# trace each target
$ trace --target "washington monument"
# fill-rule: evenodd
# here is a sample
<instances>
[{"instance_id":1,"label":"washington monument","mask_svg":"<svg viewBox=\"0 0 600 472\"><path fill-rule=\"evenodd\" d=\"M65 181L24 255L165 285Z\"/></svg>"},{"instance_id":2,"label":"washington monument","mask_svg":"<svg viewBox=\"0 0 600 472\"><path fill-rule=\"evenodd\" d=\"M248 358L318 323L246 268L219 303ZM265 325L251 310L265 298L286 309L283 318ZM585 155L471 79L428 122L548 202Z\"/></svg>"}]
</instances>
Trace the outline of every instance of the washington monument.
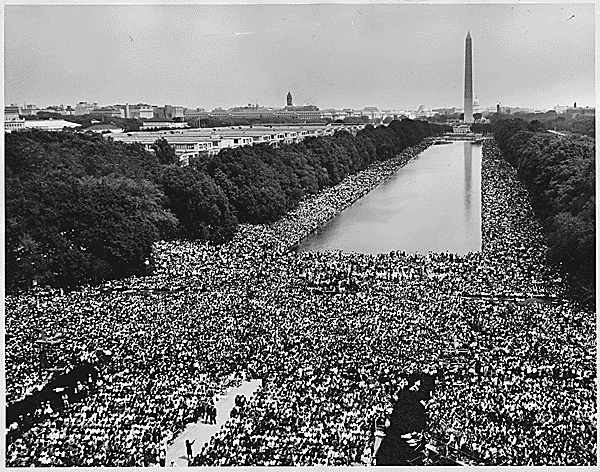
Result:
<instances>
[{"instance_id":1,"label":"washington monument","mask_svg":"<svg viewBox=\"0 0 600 472\"><path fill-rule=\"evenodd\" d=\"M472 72L472 41L470 33L469 31L466 36L465 49L465 77L464 100L464 123L473 123L473 107Z\"/></svg>"}]
</instances>

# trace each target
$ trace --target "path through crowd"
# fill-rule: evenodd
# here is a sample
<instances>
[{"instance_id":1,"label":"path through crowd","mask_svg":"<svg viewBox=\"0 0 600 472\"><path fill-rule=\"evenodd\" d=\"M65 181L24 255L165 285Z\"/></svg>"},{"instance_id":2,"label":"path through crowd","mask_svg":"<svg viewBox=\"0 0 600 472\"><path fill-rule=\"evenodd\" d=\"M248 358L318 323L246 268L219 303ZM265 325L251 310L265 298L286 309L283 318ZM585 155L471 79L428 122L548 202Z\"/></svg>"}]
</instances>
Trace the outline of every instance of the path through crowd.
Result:
<instances>
[{"instance_id":1,"label":"path through crowd","mask_svg":"<svg viewBox=\"0 0 600 472\"><path fill-rule=\"evenodd\" d=\"M235 404L235 399L237 395L244 395L248 400L262 384L261 379L244 382L238 387L231 387L224 396L216 401L215 405L217 410L216 424L209 424L200 422L188 424L185 430L177 437L172 445L168 448L166 464L168 467L173 460L177 467L188 467L186 448L186 438L194 442L193 447L194 453L200 449L221 427L230 417L230 413Z\"/></svg>"}]
</instances>

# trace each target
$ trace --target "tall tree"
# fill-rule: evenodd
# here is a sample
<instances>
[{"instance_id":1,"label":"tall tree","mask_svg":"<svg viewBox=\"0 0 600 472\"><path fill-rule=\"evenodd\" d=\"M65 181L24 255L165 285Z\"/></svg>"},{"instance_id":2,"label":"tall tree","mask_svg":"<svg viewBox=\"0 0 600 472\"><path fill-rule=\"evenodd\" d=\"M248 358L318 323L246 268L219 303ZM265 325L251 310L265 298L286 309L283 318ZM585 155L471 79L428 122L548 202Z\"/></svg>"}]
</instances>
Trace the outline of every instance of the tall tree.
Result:
<instances>
[{"instance_id":1,"label":"tall tree","mask_svg":"<svg viewBox=\"0 0 600 472\"><path fill-rule=\"evenodd\" d=\"M156 156L160 164L165 165L173 165L179 163L179 159L176 153L174 148L170 145L166 139L162 138L156 140L153 146Z\"/></svg>"}]
</instances>

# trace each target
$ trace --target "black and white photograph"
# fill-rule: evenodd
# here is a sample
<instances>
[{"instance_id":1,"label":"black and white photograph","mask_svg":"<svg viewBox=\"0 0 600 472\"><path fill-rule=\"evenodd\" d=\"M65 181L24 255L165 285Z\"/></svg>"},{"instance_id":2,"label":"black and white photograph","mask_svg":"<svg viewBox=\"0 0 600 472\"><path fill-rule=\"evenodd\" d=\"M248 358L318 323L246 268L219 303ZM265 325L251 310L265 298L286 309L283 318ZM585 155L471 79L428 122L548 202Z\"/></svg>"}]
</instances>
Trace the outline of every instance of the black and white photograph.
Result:
<instances>
[{"instance_id":1,"label":"black and white photograph","mask_svg":"<svg viewBox=\"0 0 600 472\"><path fill-rule=\"evenodd\" d=\"M3 308L4 469L40 468L285 467L503 467L598 468L598 374L596 288L596 6L594 1L467 1L193 2L67 2L15 0L4 5Z\"/></svg>"}]
</instances>

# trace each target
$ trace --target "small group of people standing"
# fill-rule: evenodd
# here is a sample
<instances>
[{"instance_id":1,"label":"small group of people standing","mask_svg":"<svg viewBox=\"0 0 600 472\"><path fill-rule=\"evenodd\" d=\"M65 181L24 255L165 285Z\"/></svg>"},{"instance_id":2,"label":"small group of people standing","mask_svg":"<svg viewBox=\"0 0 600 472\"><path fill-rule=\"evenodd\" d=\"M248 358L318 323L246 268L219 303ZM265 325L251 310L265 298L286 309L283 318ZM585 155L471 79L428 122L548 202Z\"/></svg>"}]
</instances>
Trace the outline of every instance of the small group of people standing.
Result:
<instances>
[{"instance_id":1,"label":"small group of people standing","mask_svg":"<svg viewBox=\"0 0 600 472\"><path fill-rule=\"evenodd\" d=\"M206 403L202 403L200 407L199 417L201 422L209 424L216 424L217 410L214 404Z\"/></svg>"}]
</instances>

